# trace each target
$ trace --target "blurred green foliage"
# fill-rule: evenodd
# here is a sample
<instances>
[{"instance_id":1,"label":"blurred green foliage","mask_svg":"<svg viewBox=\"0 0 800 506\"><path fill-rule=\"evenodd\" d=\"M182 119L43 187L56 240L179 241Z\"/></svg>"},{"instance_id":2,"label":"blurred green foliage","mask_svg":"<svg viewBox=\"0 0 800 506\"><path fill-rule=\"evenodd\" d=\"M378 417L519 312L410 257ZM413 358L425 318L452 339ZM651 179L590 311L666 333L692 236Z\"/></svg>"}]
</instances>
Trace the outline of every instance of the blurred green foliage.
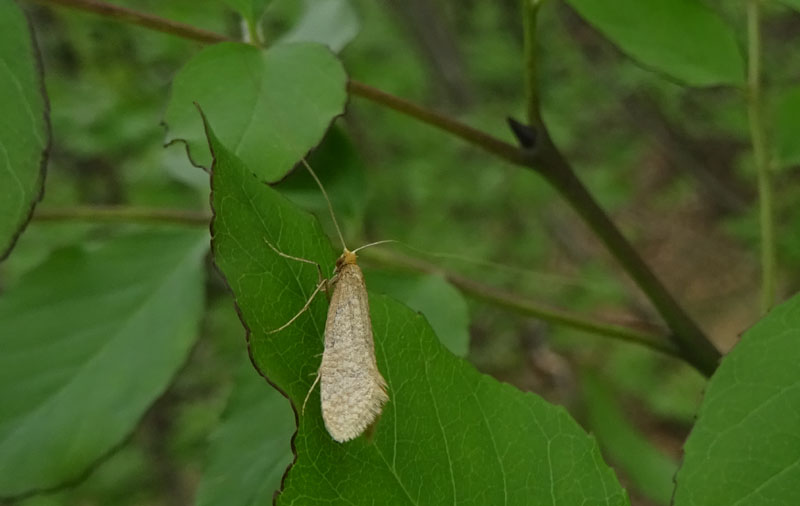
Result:
<instances>
[{"instance_id":1,"label":"blurred green foliage","mask_svg":"<svg viewBox=\"0 0 800 506\"><path fill-rule=\"evenodd\" d=\"M547 2L540 14L541 84L545 117L556 140L595 195L722 348L731 347L737 334L756 319L758 227L754 204L754 180L742 93L733 88L686 89L631 62L562 2ZM392 238L432 253L446 253L515 267L506 270L463 259L437 259L451 269L538 300L618 321L657 319L645 300L566 205L535 174L504 164L425 125L354 97L328 143L354 144L363 170L340 189L328 186L350 243ZM166 134L159 124L168 103L170 81L181 66L202 49L201 44L79 13L26 3L41 46L51 110L54 141L43 209L79 204L144 205L208 210L207 174L190 165L182 146L161 147ZM430 2L426 26L408 12L420 3L352 1L362 29L340 54L350 77L448 113L510 141L504 119L524 112L518 2ZM208 438L223 410L243 351L243 331L220 279L211 279L203 333L190 361L163 401L156 404L131 439L76 488L22 502L27 505L90 504L183 504L191 501L202 470ZM704 381L692 368L632 346L510 317L499 309L470 302L471 359L480 369L580 411L575 375L582 366L602 370L615 394L637 409L633 422L674 455L694 417ZM791 127L780 129L789 106L777 106L773 116L783 169L775 173L781 289L786 293L796 292L800 280L800 218L796 144ZM770 76L768 101L794 106L800 57L796 50L799 14L776 4L765 9L765 74ZM0 285L10 285L57 247L90 238L105 237L133 227L33 224L26 230L10 259L0 266ZM221 2L127 0L124 5L239 38L242 21ZM269 3L261 23L265 42L279 40L304 15L301 3L279 0ZM734 28L743 46L744 20L739 4L709 1ZM295 200L324 215L324 208L292 176L283 184ZM324 143L318 162L325 174Z\"/></svg>"}]
</instances>

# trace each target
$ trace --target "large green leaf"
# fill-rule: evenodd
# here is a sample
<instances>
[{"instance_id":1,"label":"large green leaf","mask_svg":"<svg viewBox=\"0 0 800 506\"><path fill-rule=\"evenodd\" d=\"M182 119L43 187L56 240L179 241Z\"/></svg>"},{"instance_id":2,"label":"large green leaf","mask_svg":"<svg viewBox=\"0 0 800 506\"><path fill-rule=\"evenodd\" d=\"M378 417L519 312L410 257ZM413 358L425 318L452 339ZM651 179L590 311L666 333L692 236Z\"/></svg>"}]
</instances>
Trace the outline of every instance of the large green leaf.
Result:
<instances>
[{"instance_id":1,"label":"large green leaf","mask_svg":"<svg viewBox=\"0 0 800 506\"><path fill-rule=\"evenodd\" d=\"M791 300L777 307L743 335L741 340L723 360L710 382L695 426L684 447L685 457L676 479L677 487L674 502L676 506L784 505L792 506L797 504L800 491L800 350L800 295L795 295Z\"/></svg>"},{"instance_id":2,"label":"large green leaf","mask_svg":"<svg viewBox=\"0 0 800 506\"><path fill-rule=\"evenodd\" d=\"M283 44L264 50L241 43L222 43L207 48L190 60L174 78L171 98L164 117L171 139L185 141L191 158L195 164L205 167L210 166L211 158L194 102L200 105L209 119L219 129L221 141L246 163L262 180L275 181L283 177L291 166L321 140L333 117L343 113L346 100L346 76L340 63L326 47L312 43Z\"/></svg>"},{"instance_id":3,"label":"large green leaf","mask_svg":"<svg viewBox=\"0 0 800 506\"><path fill-rule=\"evenodd\" d=\"M0 3L0 112L0 195L0 260L8 254L22 229L28 221L36 203L41 197L44 179L44 173L50 141L49 114L37 48L25 16L14 1L7 0Z\"/></svg>"},{"instance_id":4,"label":"large green leaf","mask_svg":"<svg viewBox=\"0 0 800 506\"><path fill-rule=\"evenodd\" d=\"M289 442L295 430L295 421L288 401L253 370L252 364L248 361L240 372L222 423L212 438L208 462L197 495L197 506L213 506L224 503L229 506L245 506L269 503L280 486L280 481L293 456ZM432 275L398 277L381 271L366 273L369 285L382 289L434 320L443 331L439 334L444 345L458 355L465 356L468 346L466 303L460 293L440 277Z\"/></svg>"},{"instance_id":5,"label":"large green leaf","mask_svg":"<svg viewBox=\"0 0 800 506\"><path fill-rule=\"evenodd\" d=\"M280 485L281 478L293 458L290 443L290 439L295 430L295 422L288 400L283 396L254 371L251 363L247 361L239 372L236 384L221 425L213 435L209 452L209 459L197 495L197 506L244 506L269 504Z\"/></svg>"},{"instance_id":6,"label":"large green leaf","mask_svg":"<svg viewBox=\"0 0 800 506\"><path fill-rule=\"evenodd\" d=\"M370 294L370 301L378 364L387 381L390 398L371 440L363 436L342 445L332 440L322 424L318 392L313 393L303 415L298 414L300 426L293 443L298 457L286 477L277 504L561 504L565 505L628 504L626 494L600 456L597 445L562 409L477 372L471 365L448 352L438 340L423 317L391 299ZM278 256L266 243L267 239L285 253L320 262L328 275L337 255L314 218L298 209L273 189L257 182L245 165L222 145L208 129L215 157L212 181L214 215L212 243L215 261L230 284L249 335L250 350L256 366L287 394L298 412L319 365L327 306L323 295L298 320L279 333L267 334L290 319L307 300L318 280L315 267Z\"/></svg>"},{"instance_id":7,"label":"large green leaf","mask_svg":"<svg viewBox=\"0 0 800 506\"><path fill-rule=\"evenodd\" d=\"M203 257L208 245L203 232L178 230L124 236L90 248L60 249L0 298L0 433L0 496L13 496L39 489L51 488L80 477L94 463L126 438L150 404L162 393L183 361L196 337L203 304Z\"/></svg>"},{"instance_id":8,"label":"large green leaf","mask_svg":"<svg viewBox=\"0 0 800 506\"><path fill-rule=\"evenodd\" d=\"M744 82L744 62L738 47L734 31L700 0L616 0L612 3L595 0L566 0L577 12L627 54L644 65L692 86L738 85Z\"/></svg>"}]
</instances>

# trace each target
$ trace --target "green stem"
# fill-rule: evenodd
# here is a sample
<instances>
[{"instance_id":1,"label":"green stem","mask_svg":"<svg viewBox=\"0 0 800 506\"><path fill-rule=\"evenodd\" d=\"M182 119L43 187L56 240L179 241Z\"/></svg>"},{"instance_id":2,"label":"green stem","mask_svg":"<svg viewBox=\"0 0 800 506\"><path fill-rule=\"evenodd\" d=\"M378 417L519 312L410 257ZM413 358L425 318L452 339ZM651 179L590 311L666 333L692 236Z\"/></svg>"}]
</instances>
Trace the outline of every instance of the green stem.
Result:
<instances>
[{"instance_id":1,"label":"green stem","mask_svg":"<svg viewBox=\"0 0 800 506\"><path fill-rule=\"evenodd\" d=\"M671 330L670 336L685 359L706 375L710 375L715 370L720 354L699 328L677 303L646 265L578 179L572 168L549 139L546 130L542 128L540 145L533 150L524 150L451 118L364 84L351 80L347 86L350 92L446 131L509 162L532 169L539 173L553 185L588 224L651 300ZM93 0L35 0L40 2L57 4L93 12L168 33L203 42L219 42L229 38L189 26Z\"/></svg>"},{"instance_id":2,"label":"green stem","mask_svg":"<svg viewBox=\"0 0 800 506\"><path fill-rule=\"evenodd\" d=\"M539 96L537 63L536 54L536 35L538 12L543 0L522 0L522 7L524 46L523 52L524 56L524 65L526 108L526 115L529 126L538 127L541 122L540 111L540 100Z\"/></svg>"},{"instance_id":3,"label":"green stem","mask_svg":"<svg viewBox=\"0 0 800 506\"><path fill-rule=\"evenodd\" d=\"M523 298L518 295L498 289L448 271L436 265L414 258L378 249L370 249L360 254L368 260L375 261L381 264L404 268L419 272L443 275L445 279L465 294L471 297L525 316L533 317L553 324L565 326L598 335L641 345L664 354L680 358L681 354L668 340L665 335L634 328L586 318L566 311Z\"/></svg>"},{"instance_id":4,"label":"green stem","mask_svg":"<svg viewBox=\"0 0 800 506\"><path fill-rule=\"evenodd\" d=\"M259 47L263 47L263 42L260 37L258 29L258 24L252 20L248 18L246 21L246 25L248 34L248 42Z\"/></svg>"},{"instance_id":5,"label":"green stem","mask_svg":"<svg viewBox=\"0 0 800 506\"><path fill-rule=\"evenodd\" d=\"M130 222L176 224L195 226L208 226L212 218L208 213L197 211L191 211L179 209L159 209L121 206L78 206L68 208L46 209L37 208L33 218L34 222L82 221L91 222Z\"/></svg>"},{"instance_id":6,"label":"green stem","mask_svg":"<svg viewBox=\"0 0 800 506\"><path fill-rule=\"evenodd\" d=\"M761 70L760 0L748 0L747 7L748 49L748 87L747 92L750 133L756 170L759 196L759 211L761 238L761 261L762 279L761 308L763 315L773 306L775 299L776 273L776 252L774 238L774 223L772 205L772 186L766 138L762 115Z\"/></svg>"}]
</instances>

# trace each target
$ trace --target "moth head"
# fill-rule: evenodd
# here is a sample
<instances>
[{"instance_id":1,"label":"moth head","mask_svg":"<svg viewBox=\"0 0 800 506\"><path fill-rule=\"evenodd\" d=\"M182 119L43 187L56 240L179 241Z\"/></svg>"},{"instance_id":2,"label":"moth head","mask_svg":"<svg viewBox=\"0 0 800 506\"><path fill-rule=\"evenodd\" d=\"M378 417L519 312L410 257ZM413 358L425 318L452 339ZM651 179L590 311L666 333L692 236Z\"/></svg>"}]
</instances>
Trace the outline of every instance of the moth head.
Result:
<instances>
[{"instance_id":1,"label":"moth head","mask_svg":"<svg viewBox=\"0 0 800 506\"><path fill-rule=\"evenodd\" d=\"M356 253L349 250L345 249L341 256L337 259L335 269L336 272L340 271L345 265L353 265L357 264L357 257Z\"/></svg>"}]
</instances>

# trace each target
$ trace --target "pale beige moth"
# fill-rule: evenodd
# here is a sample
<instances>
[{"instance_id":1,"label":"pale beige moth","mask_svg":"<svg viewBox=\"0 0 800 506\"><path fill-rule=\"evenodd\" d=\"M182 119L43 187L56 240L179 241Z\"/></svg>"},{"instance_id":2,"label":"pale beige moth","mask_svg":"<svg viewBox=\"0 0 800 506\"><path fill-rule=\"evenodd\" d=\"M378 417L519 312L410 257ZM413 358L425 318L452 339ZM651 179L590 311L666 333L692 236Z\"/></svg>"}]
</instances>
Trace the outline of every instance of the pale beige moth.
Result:
<instances>
[{"instance_id":1,"label":"pale beige moth","mask_svg":"<svg viewBox=\"0 0 800 506\"><path fill-rule=\"evenodd\" d=\"M339 442L346 442L359 436L376 421L388 399L387 385L377 366L367 292L363 274L357 263L356 252L363 248L388 241L369 244L350 252L346 246L327 195L321 182L308 164L302 161L320 188L327 202L333 221L343 245L343 254L337 259L333 276L328 280L322 279L301 311L288 322L271 333L284 329L306 311L320 290L332 290L324 334L324 350L316 378L309 391L303 404L303 410L314 387L319 383L323 421L327 430L333 439ZM283 253L267 242L274 251L283 257L317 265L315 262Z\"/></svg>"}]
</instances>

